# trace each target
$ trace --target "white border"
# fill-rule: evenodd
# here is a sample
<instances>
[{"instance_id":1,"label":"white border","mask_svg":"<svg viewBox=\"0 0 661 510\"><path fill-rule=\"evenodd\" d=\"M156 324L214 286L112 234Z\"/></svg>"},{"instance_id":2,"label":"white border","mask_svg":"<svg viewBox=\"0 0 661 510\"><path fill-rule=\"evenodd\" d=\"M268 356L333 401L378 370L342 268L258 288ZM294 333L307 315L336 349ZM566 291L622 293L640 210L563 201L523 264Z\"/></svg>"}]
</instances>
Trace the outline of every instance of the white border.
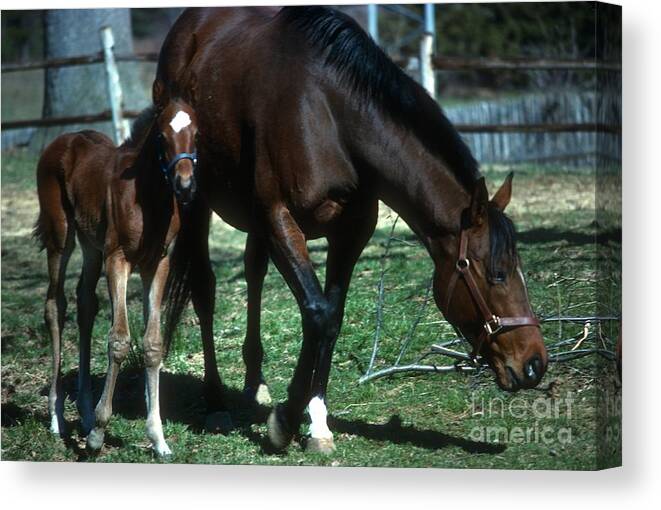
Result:
<instances>
[{"instance_id":1,"label":"white border","mask_svg":"<svg viewBox=\"0 0 661 510\"><path fill-rule=\"evenodd\" d=\"M4 463L0 465L0 499L5 508L113 508L119 507L200 508L334 508L420 508L424 507L510 509L518 507L532 510L569 507L634 508L661 502L659 450L661 396L659 392L661 331L659 310L661 249L660 242L661 111L660 107L661 15L658 1L623 0L624 12L624 328L625 347L624 422L624 467L599 473L420 469L386 469L219 466L182 466ZM135 7L135 2L57 0L58 7ZM53 7L50 1L1 0L1 9ZM221 2L197 0L194 5L276 4L268 1ZM158 0L138 2L145 7L182 5L182 1ZM315 0L304 2L291 1L286 3L323 3Z\"/></svg>"}]
</instances>

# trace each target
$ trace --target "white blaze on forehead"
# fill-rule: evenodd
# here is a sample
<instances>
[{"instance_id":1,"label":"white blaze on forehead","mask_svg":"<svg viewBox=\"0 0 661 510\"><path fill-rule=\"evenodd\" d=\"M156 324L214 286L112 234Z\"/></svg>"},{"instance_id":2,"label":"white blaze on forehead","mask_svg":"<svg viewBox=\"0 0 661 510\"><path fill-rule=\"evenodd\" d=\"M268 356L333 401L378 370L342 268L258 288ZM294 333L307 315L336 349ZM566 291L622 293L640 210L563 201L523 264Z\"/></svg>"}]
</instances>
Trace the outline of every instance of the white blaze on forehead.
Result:
<instances>
[{"instance_id":1,"label":"white blaze on forehead","mask_svg":"<svg viewBox=\"0 0 661 510\"><path fill-rule=\"evenodd\" d=\"M190 117L187 113L182 111L178 111L171 121L170 125L174 132L177 133L182 129L189 125L190 125L191 121Z\"/></svg>"}]
</instances>

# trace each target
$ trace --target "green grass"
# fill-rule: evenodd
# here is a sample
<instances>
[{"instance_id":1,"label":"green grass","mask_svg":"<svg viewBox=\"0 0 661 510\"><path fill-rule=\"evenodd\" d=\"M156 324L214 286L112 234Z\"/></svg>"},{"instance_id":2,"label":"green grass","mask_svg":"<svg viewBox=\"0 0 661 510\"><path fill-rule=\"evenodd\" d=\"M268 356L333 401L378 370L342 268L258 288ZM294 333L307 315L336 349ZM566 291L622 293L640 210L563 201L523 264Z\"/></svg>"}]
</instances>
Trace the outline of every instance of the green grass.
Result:
<instances>
[{"instance_id":1,"label":"green grass","mask_svg":"<svg viewBox=\"0 0 661 510\"><path fill-rule=\"evenodd\" d=\"M215 320L216 350L223 379L231 390L234 430L226 436L204 432L205 409L201 393L203 362L196 318L188 311L162 375L162 404L165 434L174 454L167 462L184 463L485 468L596 469L600 434L595 424L597 389L606 387L617 391L610 366L603 366L591 358L551 366L540 388L510 396L497 389L491 373L411 376L403 375L357 384L368 364L374 336L377 288L392 216L383 206L379 227L355 269L343 327L334 357L328 399L337 452L328 457L305 453L299 439L283 454L272 454L265 440L267 408L251 409L240 398L244 369L240 353L246 324L245 309L246 291L241 260L245 235L215 220L211 240L211 258L218 280ZM17 151L2 160L2 460L81 460L103 462L163 462L151 453L144 431L143 380L138 352L142 327L139 279L133 275L129 290L130 321L135 351L121 373L115 398L115 412L102 453L91 459L84 454L84 439L78 436L75 404L68 398L65 413L72 432L65 440L49 434L46 393L49 377L49 344L43 322L43 303L46 287L46 261L29 236L38 209L34 185L35 155ZM589 172L566 173L551 169L543 173L524 167L517 174L510 213L521 233L519 247L528 281L531 300L537 313L594 313L596 265L594 210L594 176ZM391 364L420 310L432 269L430 259L401 221L386 264L384 322L376 369ZM264 370L274 401L284 400L300 346L300 317L294 300L278 272L271 266L264 287L262 334L266 355ZM77 368L77 334L75 324L75 288L81 254L74 252L65 288L69 304L64 340L63 370L65 390L74 393ZM414 361L431 343L452 335L433 305L428 306L403 361ZM100 393L106 358L105 340L110 316L104 279L97 290L102 304L94 331L92 372L96 397ZM574 397L572 410L548 418L529 411L534 403L562 404L568 393ZM532 439L516 440L517 430L533 433L546 427L552 429L555 438L549 443ZM577 332L576 327L543 326L548 344ZM324 242L311 242L312 258L324 275ZM488 407L502 404L529 408L522 418L512 412L500 413ZM507 168L489 170L486 174L493 187L503 181ZM608 282L612 309L619 310L619 295ZM619 452L608 452L606 464L619 464ZM570 441L557 439L562 430L571 430Z\"/></svg>"}]
</instances>

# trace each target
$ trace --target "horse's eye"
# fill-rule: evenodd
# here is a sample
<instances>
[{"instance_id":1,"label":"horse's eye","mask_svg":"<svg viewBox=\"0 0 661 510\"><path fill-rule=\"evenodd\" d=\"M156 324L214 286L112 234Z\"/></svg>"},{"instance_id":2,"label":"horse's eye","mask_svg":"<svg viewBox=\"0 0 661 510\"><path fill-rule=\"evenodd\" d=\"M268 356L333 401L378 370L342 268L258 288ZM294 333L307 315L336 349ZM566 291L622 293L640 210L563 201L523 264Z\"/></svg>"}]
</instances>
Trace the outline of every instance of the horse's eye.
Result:
<instances>
[{"instance_id":1,"label":"horse's eye","mask_svg":"<svg viewBox=\"0 0 661 510\"><path fill-rule=\"evenodd\" d=\"M497 284L505 283L506 279L506 273L501 270L497 270L492 273L491 279L492 283Z\"/></svg>"}]
</instances>

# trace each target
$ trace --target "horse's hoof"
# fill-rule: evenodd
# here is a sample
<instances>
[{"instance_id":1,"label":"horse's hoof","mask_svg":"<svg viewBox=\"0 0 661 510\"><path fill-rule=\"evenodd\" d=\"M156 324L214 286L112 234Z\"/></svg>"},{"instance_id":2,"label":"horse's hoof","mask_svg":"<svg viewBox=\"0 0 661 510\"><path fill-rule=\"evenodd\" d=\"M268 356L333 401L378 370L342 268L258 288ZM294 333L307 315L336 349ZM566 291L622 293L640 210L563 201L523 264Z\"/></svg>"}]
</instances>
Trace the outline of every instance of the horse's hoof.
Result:
<instances>
[{"instance_id":1,"label":"horse's hoof","mask_svg":"<svg viewBox=\"0 0 661 510\"><path fill-rule=\"evenodd\" d=\"M227 411L219 411L210 414L206 417L205 424L205 430L210 433L217 433L225 435L229 433L233 428L231 416Z\"/></svg>"},{"instance_id":2,"label":"horse's hoof","mask_svg":"<svg viewBox=\"0 0 661 510\"><path fill-rule=\"evenodd\" d=\"M268 436L271 443L276 450L285 450L291 441L293 434L287 430L279 416L281 407L277 406L270 414L267 422L268 430Z\"/></svg>"},{"instance_id":3,"label":"horse's hoof","mask_svg":"<svg viewBox=\"0 0 661 510\"><path fill-rule=\"evenodd\" d=\"M158 456L163 457L171 456L172 452L168 446L167 443L163 442L160 444L155 444L152 446L153 450L157 453Z\"/></svg>"},{"instance_id":4,"label":"horse's hoof","mask_svg":"<svg viewBox=\"0 0 661 510\"><path fill-rule=\"evenodd\" d=\"M266 384L261 383L258 387L257 391L255 395L255 400L257 404L266 406L271 404L272 401L268 387Z\"/></svg>"},{"instance_id":5,"label":"horse's hoof","mask_svg":"<svg viewBox=\"0 0 661 510\"><path fill-rule=\"evenodd\" d=\"M81 420L81 425L82 435L85 436L89 436L89 435L93 429L95 424L95 422L94 418L88 418L82 417Z\"/></svg>"},{"instance_id":6,"label":"horse's hoof","mask_svg":"<svg viewBox=\"0 0 661 510\"><path fill-rule=\"evenodd\" d=\"M328 438L314 438L310 437L307 441L305 450L308 452L315 453L320 453L325 455L329 455L335 452L336 448L332 437Z\"/></svg>"},{"instance_id":7,"label":"horse's hoof","mask_svg":"<svg viewBox=\"0 0 661 510\"><path fill-rule=\"evenodd\" d=\"M104 439L104 431L94 428L87 437L86 445L88 449L94 452L100 451L103 445Z\"/></svg>"}]
</instances>

